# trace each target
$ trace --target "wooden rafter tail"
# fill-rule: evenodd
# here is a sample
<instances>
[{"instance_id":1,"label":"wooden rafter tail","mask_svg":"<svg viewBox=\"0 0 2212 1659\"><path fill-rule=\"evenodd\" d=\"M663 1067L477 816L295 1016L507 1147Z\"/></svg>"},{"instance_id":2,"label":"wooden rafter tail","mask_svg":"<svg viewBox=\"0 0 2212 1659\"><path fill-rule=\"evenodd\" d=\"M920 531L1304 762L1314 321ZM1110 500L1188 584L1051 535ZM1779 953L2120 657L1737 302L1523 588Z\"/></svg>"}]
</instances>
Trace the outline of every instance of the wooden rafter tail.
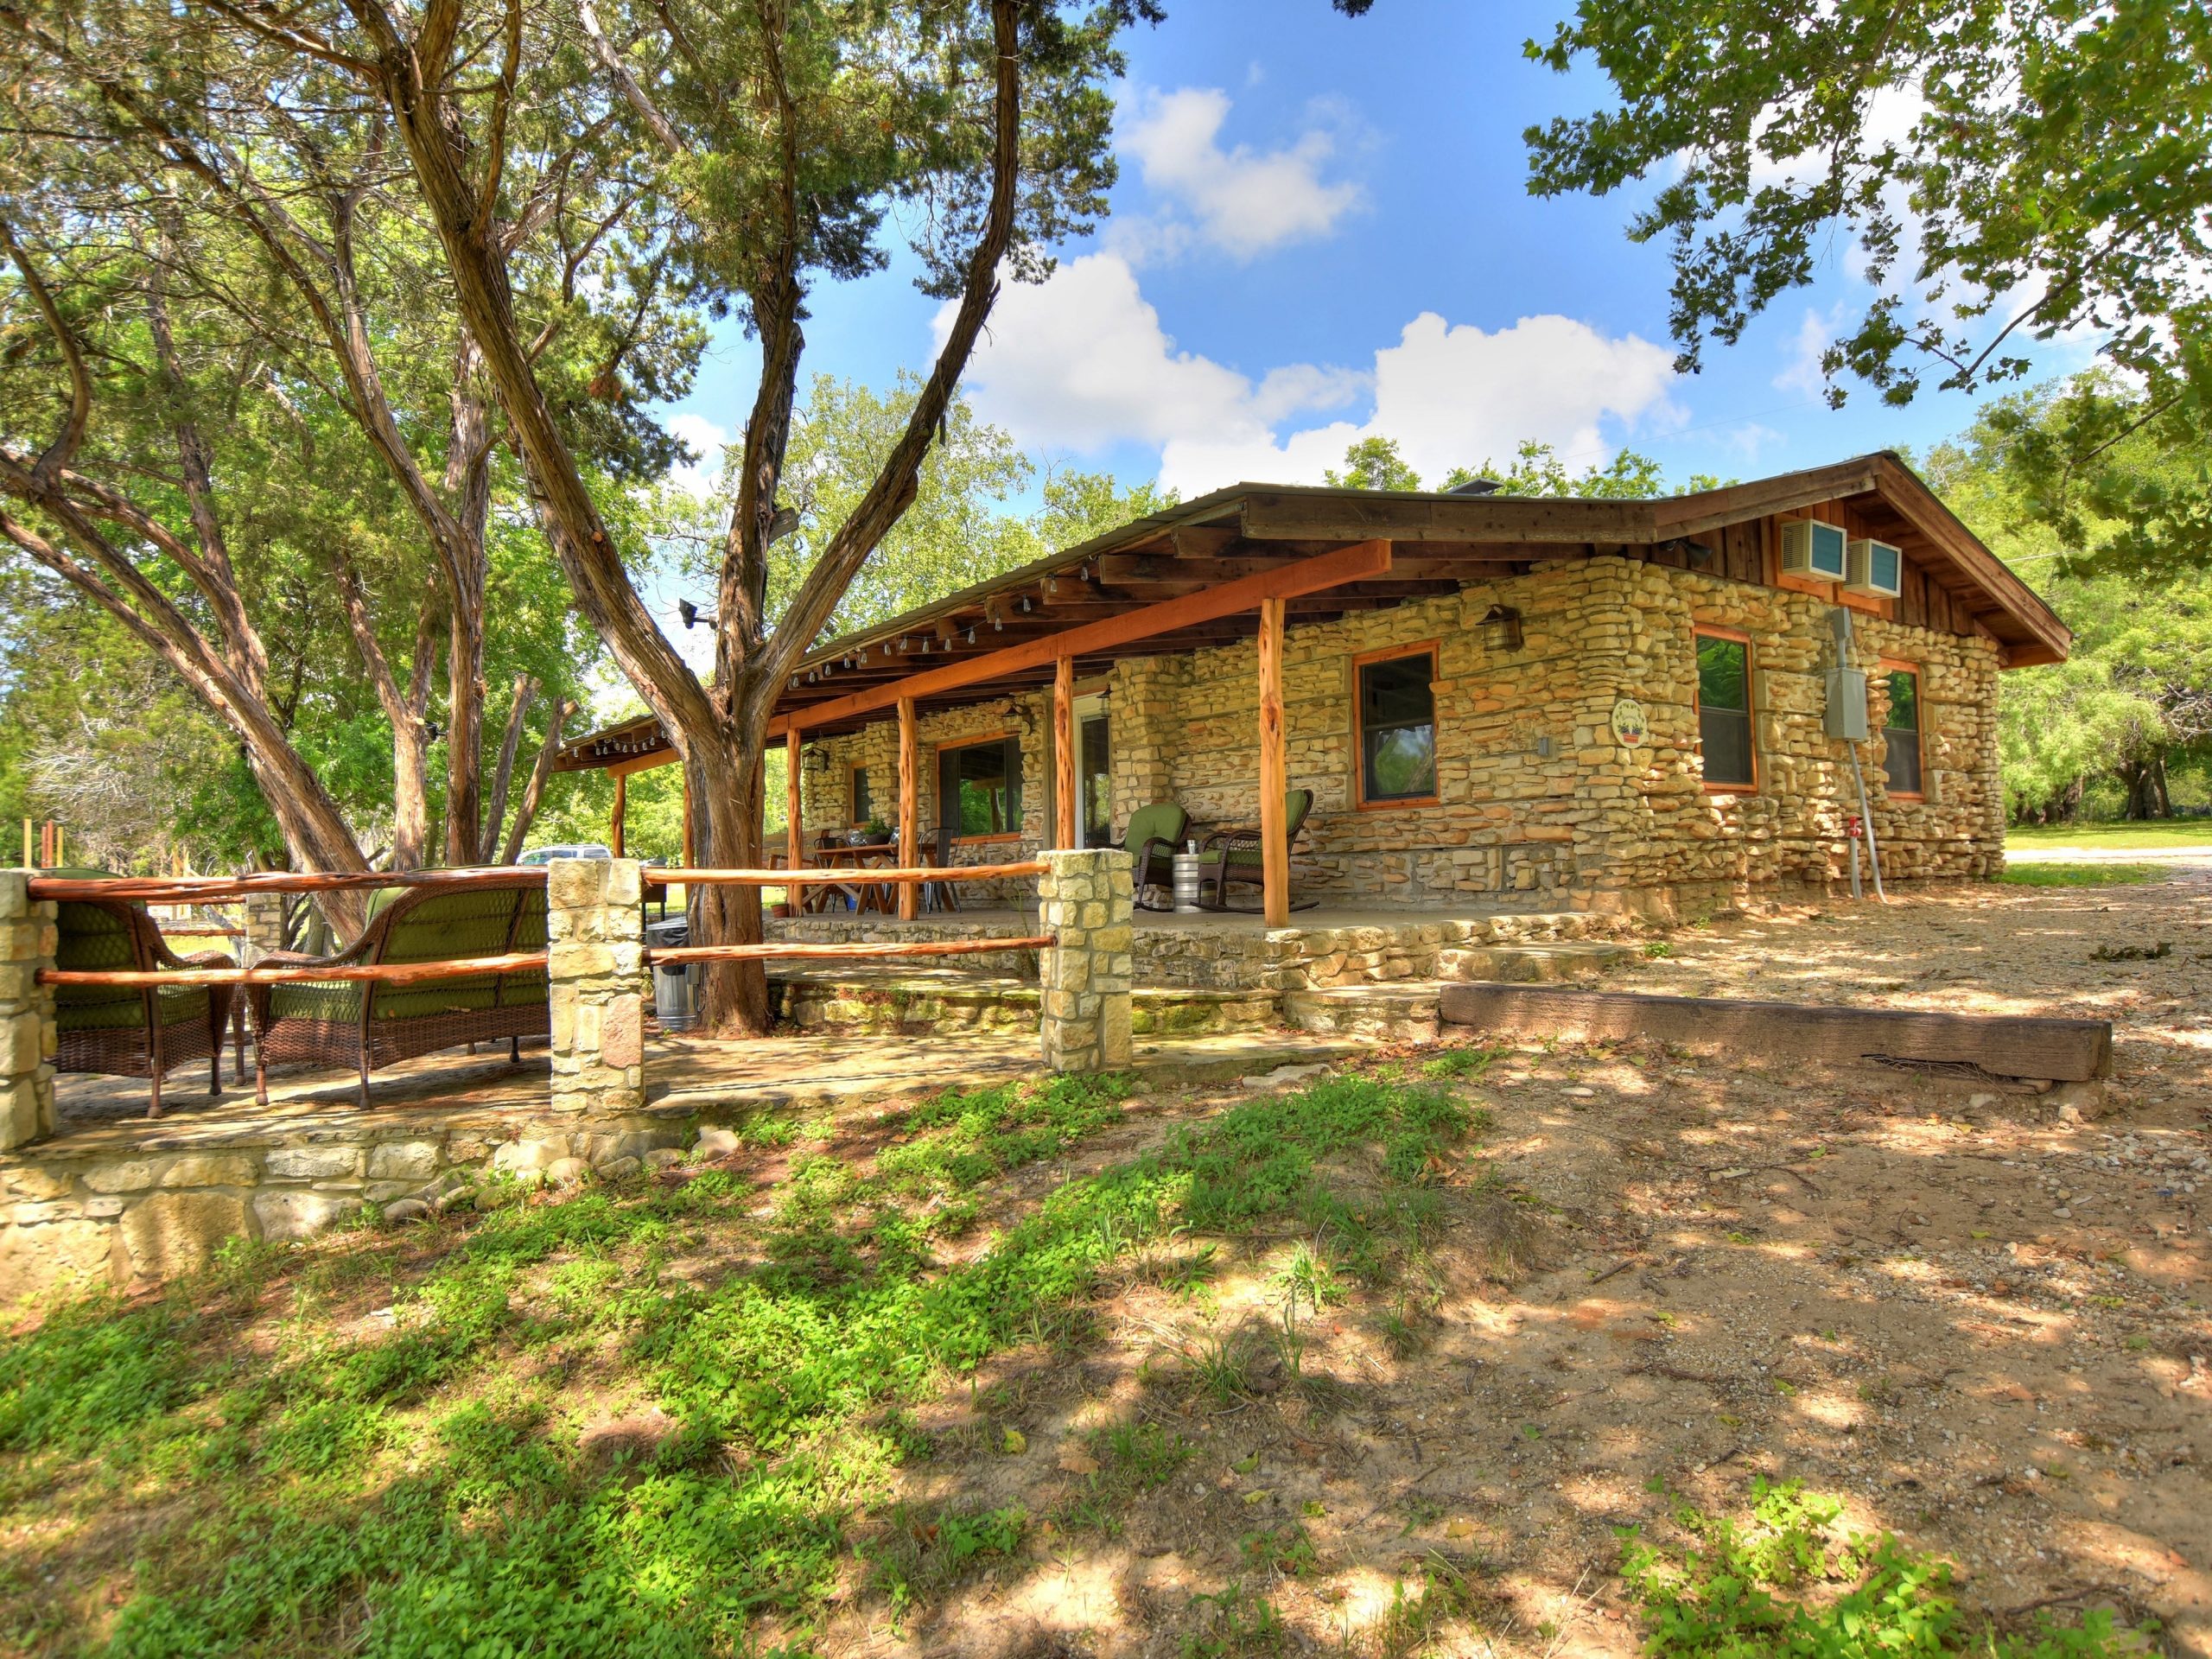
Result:
<instances>
[{"instance_id":1,"label":"wooden rafter tail","mask_svg":"<svg viewBox=\"0 0 2212 1659\"><path fill-rule=\"evenodd\" d=\"M648 962L654 964L714 960L769 960L816 958L902 957L972 954L1052 947L1056 942L1052 935L1007 938L979 938L879 943L819 944L793 943L708 945L655 948L646 951Z\"/></svg>"},{"instance_id":2,"label":"wooden rafter tail","mask_svg":"<svg viewBox=\"0 0 2212 1659\"><path fill-rule=\"evenodd\" d=\"M646 884L665 886L720 885L755 887L836 884L906 885L943 881L976 881L1041 875L1046 868L1041 860L990 865L885 868L855 866L762 870L654 868L643 873Z\"/></svg>"}]
</instances>

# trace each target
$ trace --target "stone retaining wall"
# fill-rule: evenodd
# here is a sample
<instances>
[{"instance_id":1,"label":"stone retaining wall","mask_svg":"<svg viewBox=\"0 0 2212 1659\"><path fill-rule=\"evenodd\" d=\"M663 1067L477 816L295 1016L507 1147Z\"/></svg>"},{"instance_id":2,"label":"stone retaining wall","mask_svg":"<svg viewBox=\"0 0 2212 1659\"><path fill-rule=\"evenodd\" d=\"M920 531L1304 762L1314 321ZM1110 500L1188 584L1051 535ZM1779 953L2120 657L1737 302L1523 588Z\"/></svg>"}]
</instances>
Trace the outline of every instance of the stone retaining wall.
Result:
<instances>
[{"instance_id":1,"label":"stone retaining wall","mask_svg":"<svg viewBox=\"0 0 2212 1659\"><path fill-rule=\"evenodd\" d=\"M170 1132L151 1127L123 1147L89 1139L18 1150L0 1169L0 1307L68 1280L103 1281L123 1287L172 1278L203 1267L228 1238L289 1242L353 1221L371 1205L396 1218L445 1207L492 1178L524 1186L628 1173L656 1149L686 1146L695 1135L690 1115L649 1114L581 1127L574 1121L519 1120L489 1113L415 1122L371 1122L349 1112L318 1127L260 1135L240 1131L214 1141L186 1127Z\"/></svg>"}]
</instances>

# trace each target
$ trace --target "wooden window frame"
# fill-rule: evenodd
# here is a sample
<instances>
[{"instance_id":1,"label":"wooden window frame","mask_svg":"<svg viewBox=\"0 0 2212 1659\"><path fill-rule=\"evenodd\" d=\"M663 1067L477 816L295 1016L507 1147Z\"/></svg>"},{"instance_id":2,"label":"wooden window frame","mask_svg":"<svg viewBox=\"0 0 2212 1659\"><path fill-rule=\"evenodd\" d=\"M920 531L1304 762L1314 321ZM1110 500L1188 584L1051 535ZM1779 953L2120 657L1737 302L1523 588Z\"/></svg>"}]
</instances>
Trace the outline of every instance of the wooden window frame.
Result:
<instances>
[{"instance_id":1,"label":"wooden window frame","mask_svg":"<svg viewBox=\"0 0 2212 1659\"><path fill-rule=\"evenodd\" d=\"M1009 728L995 731L943 740L931 746L935 775L942 781L943 758L946 753L968 747L1004 743L1007 739L1020 740L1017 729ZM981 836L954 836L950 844L956 847L1020 843L1024 838L1024 830L1015 830ZM945 803L940 798L937 804L941 817L945 810ZM1023 809L1027 812L1026 798Z\"/></svg>"},{"instance_id":2,"label":"wooden window frame","mask_svg":"<svg viewBox=\"0 0 2212 1659\"><path fill-rule=\"evenodd\" d=\"M1426 654L1431 661L1432 732L1440 739L1440 726L1433 689L1440 676L1440 639L1431 639L1356 654L1351 660L1349 690L1352 708L1354 741L1352 753L1355 810L1361 811L1381 811L1437 806L1440 802L1440 793L1433 790L1427 796L1369 800L1365 793L1364 735L1360 683L1360 671L1369 665ZM1440 779L1440 753L1438 772Z\"/></svg>"},{"instance_id":3,"label":"wooden window frame","mask_svg":"<svg viewBox=\"0 0 2212 1659\"><path fill-rule=\"evenodd\" d=\"M862 827L869 819L861 817L859 811L857 779L870 770L866 761L849 762L847 766L848 801L848 818L854 828ZM872 816L874 810L873 791L871 786L870 810Z\"/></svg>"},{"instance_id":4,"label":"wooden window frame","mask_svg":"<svg viewBox=\"0 0 2212 1659\"><path fill-rule=\"evenodd\" d=\"M1885 747L1885 758L1883 770L1885 797L1895 801L1924 803L1927 799L1928 772L1926 708L1924 694L1925 677L1922 664L1887 658L1878 658L1878 670L1886 677L1897 673L1908 673L1914 679L1916 720L1914 730L1920 789L1910 791L1900 791L1890 786L1886 762L1886 745L1889 730L1886 704L1883 731ZM1885 683L1885 700L1888 695Z\"/></svg>"},{"instance_id":5,"label":"wooden window frame","mask_svg":"<svg viewBox=\"0 0 2212 1659\"><path fill-rule=\"evenodd\" d=\"M1702 786L1707 793L1724 795L1755 795L1762 792L1763 769L1757 733L1757 683L1756 647L1749 632L1718 624L1693 621L1692 660L1693 715ZM1715 782L1704 776L1704 754L1702 744L1701 677L1697 665L1697 641L1707 638L1739 644L1745 648L1745 685L1747 743L1751 774L1749 783Z\"/></svg>"}]
</instances>

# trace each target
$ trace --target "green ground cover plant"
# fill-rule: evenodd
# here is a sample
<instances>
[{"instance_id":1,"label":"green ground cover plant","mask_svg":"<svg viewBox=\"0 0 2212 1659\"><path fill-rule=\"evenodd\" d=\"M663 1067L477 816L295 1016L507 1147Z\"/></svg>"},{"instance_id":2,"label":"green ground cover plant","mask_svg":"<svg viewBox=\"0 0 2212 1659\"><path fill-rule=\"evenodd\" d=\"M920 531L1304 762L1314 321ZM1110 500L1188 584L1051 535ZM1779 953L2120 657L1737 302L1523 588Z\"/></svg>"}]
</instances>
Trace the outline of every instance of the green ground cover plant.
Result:
<instances>
[{"instance_id":1,"label":"green ground cover plant","mask_svg":"<svg viewBox=\"0 0 2212 1659\"><path fill-rule=\"evenodd\" d=\"M1971 1626L1951 1594L1951 1567L1938 1556L1909 1549L1891 1535L1873 1535L1841 1526L1842 1501L1805 1491L1796 1481L1771 1484L1760 1478L1751 1484L1748 1520L1709 1515L1677 1497L1672 1519L1685 1541L1678 1550L1649 1544L1636 1527L1623 1528L1622 1574L1647 1624L1646 1652L1658 1659L1900 1659L1910 1656L1980 1655L1986 1659L2107 1659L2150 1651L2151 1631L2121 1630L2107 1610L2092 1608L2070 1624L2039 1612L2031 1630L2012 1632Z\"/></svg>"},{"instance_id":2,"label":"green ground cover plant","mask_svg":"<svg viewBox=\"0 0 2212 1659\"><path fill-rule=\"evenodd\" d=\"M1014 1345L1080 1342L1084 1301L1117 1260L1171 1242L1191 1262L1204 1256L1192 1237L1318 1223L1351 1249L1293 1261L1300 1305L1318 1301L1363 1242L1421 1222L1427 1184L1476 1119L1444 1086L1344 1076L1245 1101L1170 1132L1152 1150L1065 1180L1035 1201L1009 1204L996 1184L1122 1122L1126 1081L1060 1080L938 1097L890 1126L870 1157L841 1155L837 1141L762 1135L741 1156L784 1159L768 1202L744 1167L699 1167L677 1183L638 1179L556 1201L486 1192L499 1207L397 1235L369 1230L302 1252L241 1246L201 1279L139 1306L99 1296L56 1309L31 1333L0 1341L0 1518L56 1541L0 1561L0 1644L60 1654L709 1654L802 1651L854 1549L853 1517L884 1497L896 1466L930 1450L907 1413ZM1021 1542L1027 1517L1007 1509L899 1514L866 1551L867 1580L895 1615ZM1173 1433L1141 1423L1101 1431L1089 1494L1062 1522L1109 1529L1116 1506L1166 1481L1191 1450ZM659 1425L631 1439L586 1434L573 1408L583 1396L599 1414ZM1382 1174L1347 1203L1326 1172L1355 1154ZM995 1230L970 1236L982 1206Z\"/></svg>"}]
</instances>

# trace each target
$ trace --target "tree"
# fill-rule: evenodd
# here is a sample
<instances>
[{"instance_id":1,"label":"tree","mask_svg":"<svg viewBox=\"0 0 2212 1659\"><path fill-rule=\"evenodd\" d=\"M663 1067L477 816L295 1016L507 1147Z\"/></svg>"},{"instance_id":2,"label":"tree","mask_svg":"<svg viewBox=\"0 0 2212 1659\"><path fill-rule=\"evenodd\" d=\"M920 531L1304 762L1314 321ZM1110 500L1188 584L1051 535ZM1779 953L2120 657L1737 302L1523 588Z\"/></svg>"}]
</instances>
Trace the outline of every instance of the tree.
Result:
<instances>
[{"instance_id":1,"label":"tree","mask_svg":"<svg viewBox=\"0 0 2212 1659\"><path fill-rule=\"evenodd\" d=\"M2005 675L2000 703L2000 766L2009 805L2022 820L2070 819L2080 813L2093 781L2111 779L2131 819L2169 816L2173 771L2212 760L2212 573L2184 569L2155 580L2082 565L2061 536L2026 498L2010 453L2021 436L2062 427L2074 388L2063 386L2011 396L1986 410L1972 429L1925 458L1926 474L1967 524L2056 607L2075 633L2072 655L2066 664L2018 671ZM2145 436L2128 440L2144 451L2119 459L2153 480L2171 465Z\"/></svg>"},{"instance_id":2,"label":"tree","mask_svg":"<svg viewBox=\"0 0 2212 1659\"><path fill-rule=\"evenodd\" d=\"M1354 442L1345 451L1344 472L1326 469L1324 479L1330 486L1375 491L1419 491L1421 487L1421 477L1403 458L1396 440L1379 435L1370 435Z\"/></svg>"},{"instance_id":3,"label":"tree","mask_svg":"<svg viewBox=\"0 0 2212 1659\"><path fill-rule=\"evenodd\" d=\"M497 543L515 529L493 506L511 493L473 344L441 300L429 246L390 188L387 122L312 130L313 95L179 19L134 17L148 32L65 29L10 10L0 32L35 133L0 162L0 204L66 212L67 232L30 247L0 220L15 289L0 288L14 366L49 371L11 377L0 447L0 492L16 504L7 539L121 620L238 734L296 862L304 868L359 868L366 856L293 729L298 687L271 686L269 598L305 591L318 620L336 620L390 729L386 860L406 869L430 851L430 749L444 741L443 855L455 863L496 858L519 741L542 690L569 684L572 639L516 675L495 751L486 735L487 595ZM671 447L636 408L669 388L655 359L687 362L696 327L668 327L646 301L607 322L574 307L537 342L550 365L591 372L598 403L583 422L597 465L658 467ZM562 214L544 209L528 228L550 250L569 290L593 276L589 240L561 250ZM615 370L644 359L649 368L627 389ZM443 655L445 707L434 719L434 682ZM536 602L501 614L548 615Z\"/></svg>"},{"instance_id":4,"label":"tree","mask_svg":"<svg viewBox=\"0 0 2212 1659\"><path fill-rule=\"evenodd\" d=\"M2078 384L2005 458L2032 512L2120 569L2212 562L2212 477L2163 463L2202 456L2212 436L2212 297L2202 280L2212 243L2212 13L2197 0L2134 0L2109 7L2055 0L1580 0L1573 18L1528 53L1564 73L1588 57L1613 83L1614 107L1528 129L1532 192L1605 194L1650 179L1657 188L1629 222L1632 239L1668 241L1674 263L1672 325L1684 372L1698 369L1708 338L1730 345L1777 299L1812 282L1829 247L1847 241L1874 295L1822 357L1834 404L1853 378L1902 405L1926 384L1973 391L2019 378L2030 367L2020 340L2087 335L2139 391L2123 397L2107 383Z\"/></svg>"},{"instance_id":5,"label":"tree","mask_svg":"<svg viewBox=\"0 0 2212 1659\"><path fill-rule=\"evenodd\" d=\"M1570 473L1551 445L1530 440L1520 443L1513 466L1502 469L1487 459L1479 467L1454 467L1448 474L1442 487L1452 490L1481 480L1491 482L1503 495L1599 499L1648 499L1673 493L1659 461L1624 448L1605 466L1592 465L1579 474ZM1373 435L1352 443L1345 453L1344 471L1325 471L1325 480L1332 486L1374 490L1420 490L1422 486L1420 476L1403 458L1396 440ZM1685 488L1691 491L1718 487L1720 480L1706 474L1693 474Z\"/></svg>"},{"instance_id":6,"label":"tree","mask_svg":"<svg viewBox=\"0 0 2212 1659\"><path fill-rule=\"evenodd\" d=\"M574 76L544 16L444 0L415 16L380 0L351 0L343 11L312 5L276 16L228 4L222 15L317 73L351 113L388 115L456 301L530 478L539 512L580 606L681 753L696 781L703 856L732 863L756 859L768 719L792 669L830 622L848 586L913 499L918 470L1004 274L1039 275L1045 247L1103 207L1116 31L1137 15L1155 16L1149 0L1116 0L1079 17L1039 0L852 7L720 0L575 14L596 77ZM741 441L737 492L716 582L717 650L710 682L696 676L653 620L542 376L518 294L509 226L546 180L522 136L568 130L600 135L609 168L680 209L648 244L703 300L734 305L761 346L762 371ZM771 626L769 548L792 523L782 496L809 283L876 269L887 210L906 206L928 290L955 301L941 347L893 448ZM710 888L699 906L698 933L709 942L759 938L760 908L751 891ZM709 1010L757 1030L766 1015L762 976L719 963L708 975ZM478 60L498 66L480 95Z\"/></svg>"}]
</instances>

